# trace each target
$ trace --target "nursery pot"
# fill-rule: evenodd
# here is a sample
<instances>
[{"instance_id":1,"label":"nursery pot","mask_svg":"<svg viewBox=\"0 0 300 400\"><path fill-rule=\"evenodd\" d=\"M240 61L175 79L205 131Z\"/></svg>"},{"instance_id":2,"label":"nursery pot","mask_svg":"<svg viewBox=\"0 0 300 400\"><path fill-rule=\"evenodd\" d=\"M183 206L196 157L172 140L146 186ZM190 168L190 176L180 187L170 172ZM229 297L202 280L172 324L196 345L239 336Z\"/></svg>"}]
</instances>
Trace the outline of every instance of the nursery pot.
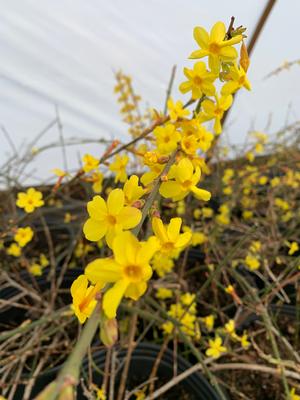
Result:
<instances>
[{"instance_id":1,"label":"nursery pot","mask_svg":"<svg viewBox=\"0 0 300 400\"><path fill-rule=\"evenodd\" d=\"M200 372L196 371L178 384L157 398L163 400L219 400L219 397L213 388ZM141 343L133 351L127 377L126 390L131 390L142 384L149 379L153 367L160 350L160 346L150 343ZM167 349L162 357L161 361L157 370L155 385L156 389L161 386L170 381L173 377L174 358L171 350ZM92 357L97 369L93 367L93 382L100 388L104 377L99 371L104 371L106 355L106 350L93 352ZM55 368L37 379L35 386L32 393L33 398L48 384L56 378L60 368ZM117 353L116 373L115 382L115 393L117 393L123 369L124 361L127 354L127 349L116 349ZM192 365L180 356L177 356L177 375L190 368ZM77 392L77 400L87 400L79 384ZM82 366L81 376L87 375L88 371L88 361L85 359ZM15 400L21 400L24 387L19 386ZM130 400L135 398L133 395Z\"/></svg>"}]
</instances>

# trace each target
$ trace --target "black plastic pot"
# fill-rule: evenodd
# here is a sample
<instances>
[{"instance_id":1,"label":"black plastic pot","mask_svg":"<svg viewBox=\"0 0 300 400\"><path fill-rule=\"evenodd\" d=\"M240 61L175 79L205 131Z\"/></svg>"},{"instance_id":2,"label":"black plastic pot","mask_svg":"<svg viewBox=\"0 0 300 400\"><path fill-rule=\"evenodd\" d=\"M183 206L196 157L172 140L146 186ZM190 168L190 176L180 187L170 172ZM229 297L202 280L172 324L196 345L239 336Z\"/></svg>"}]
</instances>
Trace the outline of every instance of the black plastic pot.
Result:
<instances>
[{"instance_id":1,"label":"black plastic pot","mask_svg":"<svg viewBox=\"0 0 300 400\"><path fill-rule=\"evenodd\" d=\"M158 398L162 400L219 400L219 396L200 372L195 372ZM160 350L160 346L149 343L142 343L137 346L133 352L129 369L126 387L127 390L131 390L149 379L152 369ZM155 387L157 388L170 381L173 376L173 370L174 360L172 351L167 349L162 358L157 371L157 378ZM33 390L32 396L36 396L43 388L55 378L59 370L58 368L44 375L39 377ZM115 393L117 392L123 368L123 362L126 357L127 349L120 349L117 354L117 370L115 382ZM93 360L99 370L103 371L105 366L106 350L102 350L92 354ZM177 356L177 370L179 375L192 366L187 361L180 356ZM103 376L93 368L93 381L100 387L103 380ZM83 394L81 387L79 385L77 393L77 400L85 400L86 398ZM20 386L18 389L15 400L21 400L24 388ZM82 368L82 375L87 374L88 368L88 361L84 360Z\"/></svg>"}]
</instances>

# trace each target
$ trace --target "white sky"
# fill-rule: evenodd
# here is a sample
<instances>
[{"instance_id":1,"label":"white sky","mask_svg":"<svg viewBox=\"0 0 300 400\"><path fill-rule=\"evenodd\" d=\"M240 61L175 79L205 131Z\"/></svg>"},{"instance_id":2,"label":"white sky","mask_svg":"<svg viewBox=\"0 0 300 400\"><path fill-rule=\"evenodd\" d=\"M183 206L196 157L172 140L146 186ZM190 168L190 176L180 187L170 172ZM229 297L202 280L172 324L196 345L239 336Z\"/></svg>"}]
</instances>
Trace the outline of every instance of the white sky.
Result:
<instances>
[{"instance_id":1,"label":"white sky","mask_svg":"<svg viewBox=\"0 0 300 400\"><path fill-rule=\"evenodd\" d=\"M0 65L0 125L5 127L17 147L21 146L25 138L27 143L55 117L55 104L57 104L63 124L65 137L117 137L126 138L126 127L120 120L116 98L113 92L114 81L113 70L121 69L132 76L136 90L148 104L158 109L163 107L166 88L172 66L177 64L177 74L172 97L180 96L177 88L183 77L182 66L192 66L192 61L186 58L197 46L192 37L193 26L200 25L208 29L219 19L228 24L232 15L236 16L236 24L247 26L249 36L267 1L259 0L110 0L0 0L0 46L2 58ZM300 58L299 46L296 39L300 37L300 0L278 0L253 52L249 74L253 89L239 94L229 118L227 132L232 143L241 143L250 128L264 130L272 114L270 131L275 132L287 122L293 122L299 118L299 100L300 92L299 65L268 80L263 80L264 76L287 60ZM45 178L52 167L63 167L62 158L59 149L37 158L35 165L37 177ZM83 154L87 149L96 156L100 154L97 146L82 147L68 150L68 164L73 167L77 164L77 152ZM3 162L11 150L1 131L0 154ZM59 139L56 127L47 133L40 144Z\"/></svg>"}]
</instances>

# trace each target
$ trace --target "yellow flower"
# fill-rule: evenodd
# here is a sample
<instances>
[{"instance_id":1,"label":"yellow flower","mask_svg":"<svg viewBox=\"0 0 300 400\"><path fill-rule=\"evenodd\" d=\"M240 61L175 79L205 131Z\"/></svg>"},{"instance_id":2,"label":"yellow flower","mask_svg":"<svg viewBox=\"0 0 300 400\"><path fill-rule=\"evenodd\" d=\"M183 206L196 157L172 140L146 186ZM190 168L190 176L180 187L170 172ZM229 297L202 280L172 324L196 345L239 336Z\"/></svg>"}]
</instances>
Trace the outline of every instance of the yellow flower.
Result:
<instances>
[{"instance_id":1,"label":"yellow flower","mask_svg":"<svg viewBox=\"0 0 300 400\"><path fill-rule=\"evenodd\" d=\"M289 248L288 255L292 255L299 250L299 246L297 242L291 242L293 243L289 244L290 250Z\"/></svg>"},{"instance_id":2,"label":"yellow flower","mask_svg":"<svg viewBox=\"0 0 300 400\"><path fill-rule=\"evenodd\" d=\"M102 187L103 179L104 179L103 175L100 171L96 171L92 173L91 179L93 183L92 188L95 193L99 193L102 191Z\"/></svg>"},{"instance_id":3,"label":"yellow flower","mask_svg":"<svg viewBox=\"0 0 300 400\"><path fill-rule=\"evenodd\" d=\"M53 172L57 177L62 178L66 176L67 174L68 176L68 173L58 168L55 168L50 171Z\"/></svg>"},{"instance_id":4,"label":"yellow flower","mask_svg":"<svg viewBox=\"0 0 300 400\"><path fill-rule=\"evenodd\" d=\"M201 318L201 319L204 323L206 327L209 332L213 330L215 317L211 314L212 315L209 315L205 317Z\"/></svg>"},{"instance_id":5,"label":"yellow flower","mask_svg":"<svg viewBox=\"0 0 300 400\"><path fill-rule=\"evenodd\" d=\"M290 392L290 394L291 400L300 400L300 395L298 395L295 393L296 389L294 388L292 388Z\"/></svg>"},{"instance_id":6,"label":"yellow flower","mask_svg":"<svg viewBox=\"0 0 300 400\"><path fill-rule=\"evenodd\" d=\"M138 176L134 175L132 175L125 183L123 189L124 194L125 202L124 204L130 206L136 202L138 200L145 194L146 190L141 186L139 186L138 181L139 180Z\"/></svg>"},{"instance_id":7,"label":"yellow flower","mask_svg":"<svg viewBox=\"0 0 300 400\"><path fill-rule=\"evenodd\" d=\"M37 263L33 263L29 268L29 271L35 276L41 276L42 274L42 269L41 265Z\"/></svg>"},{"instance_id":8,"label":"yellow flower","mask_svg":"<svg viewBox=\"0 0 300 400\"><path fill-rule=\"evenodd\" d=\"M170 115L170 119L173 121L177 121L177 119L179 119L184 118L190 114L190 111L186 109L183 108L183 104L179 99L175 104L172 99L173 98L169 98L167 103L168 109Z\"/></svg>"},{"instance_id":9,"label":"yellow flower","mask_svg":"<svg viewBox=\"0 0 300 400\"><path fill-rule=\"evenodd\" d=\"M153 258L151 264L153 269L158 275L160 277L164 277L167 273L171 272L174 267L174 261L166 253L158 252L153 256Z\"/></svg>"},{"instance_id":10,"label":"yellow flower","mask_svg":"<svg viewBox=\"0 0 300 400\"><path fill-rule=\"evenodd\" d=\"M97 293L103 286L101 283L97 283L94 287L93 285L89 286L88 278L84 275L80 275L72 284L71 289L72 300L73 300L71 308L72 308L80 323L83 324L86 320L92 313L97 303L95 297Z\"/></svg>"},{"instance_id":11,"label":"yellow flower","mask_svg":"<svg viewBox=\"0 0 300 400\"><path fill-rule=\"evenodd\" d=\"M92 283L98 283L102 284L113 283L113 286L106 291L103 297L103 309L106 316L110 319L115 318L117 309L121 301L123 296L136 300L143 295L147 288L147 281L152 277L152 271L149 262L153 255L158 249L157 241L153 237L149 238L147 242L139 242L137 238L130 232L122 232L115 237L112 244L113 258L97 259L87 265L85 270L85 274Z\"/></svg>"},{"instance_id":12,"label":"yellow flower","mask_svg":"<svg viewBox=\"0 0 300 400\"><path fill-rule=\"evenodd\" d=\"M109 246L111 246L113 237L118 233L124 230L130 229L136 226L140 221L142 216L141 211L133 207L125 207L124 204L125 199L124 192L120 189L115 189L110 192L106 203L100 195L94 196L92 201L88 202L87 209L90 217L85 223L83 229L86 238L91 241L99 241L104 235Z\"/></svg>"},{"instance_id":13,"label":"yellow flower","mask_svg":"<svg viewBox=\"0 0 300 400\"><path fill-rule=\"evenodd\" d=\"M160 251L167 254L172 255L174 251L183 247L187 246L191 239L191 233L187 232L180 234L180 230L182 222L181 218L172 218L168 226L165 226L160 218L154 217L152 220L152 228L155 235L158 241L160 247Z\"/></svg>"},{"instance_id":14,"label":"yellow flower","mask_svg":"<svg viewBox=\"0 0 300 400\"><path fill-rule=\"evenodd\" d=\"M96 393L97 399L98 400L107 400L107 398L104 388L99 388L101 389L98 389Z\"/></svg>"},{"instance_id":15,"label":"yellow flower","mask_svg":"<svg viewBox=\"0 0 300 400\"><path fill-rule=\"evenodd\" d=\"M216 337L213 341L213 339L209 340L209 347L206 351L206 355L209 357L218 358L224 353L228 350L227 349L226 347L222 345L222 341L221 337L217 336Z\"/></svg>"},{"instance_id":16,"label":"yellow flower","mask_svg":"<svg viewBox=\"0 0 300 400\"><path fill-rule=\"evenodd\" d=\"M231 47L234 45L242 41L242 35L238 35L229 40L224 40L226 35L226 29L224 23L219 21L213 26L209 35L205 29L201 27L196 27L194 30L194 38L199 46L200 46L200 50L197 50L192 53L189 58L195 59L202 58L208 55L209 59L209 66L214 73L219 73L220 67L221 62L232 62L237 58L238 54L235 48Z\"/></svg>"},{"instance_id":17,"label":"yellow flower","mask_svg":"<svg viewBox=\"0 0 300 400\"><path fill-rule=\"evenodd\" d=\"M6 252L7 254L15 257L19 257L21 254L21 249L16 243L12 243L7 249Z\"/></svg>"},{"instance_id":18,"label":"yellow flower","mask_svg":"<svg viewBox=\"0 0 300 400\"><path fill-rule=\"evenodd\" d=\"M201 211L202 211L202 214L204 218L211 218L213 215L213 211L214 213L213 209L212 209L209 207L203 207Z\"/></svg>"},{"instance_id":19,"label":"yellow flower","mask_svg":"<svg viewBox=\"0 0 300 400\"><path fill-rule=\"evenodd\" d=\"M150 171L144 173L141 178L141 183L145 186L147 186L151 184L161 173L164 168L164 165L162 164L155 164L150 166Z\"/></svg>"},{"instance_id":20,"label":"yellow flower","mask_svg":"<svg viewBox=\"0 0 300 400\"><path fill-rule=\"evenodd\" d=\"M211 96L215 94L215 88L213 83L216 78L212 73L207 71L205 62L197 62L192 69L184 68L184 74L188 80L180 84L179 89L184 94L190 91L192 92L192 99L199 99L205 94Z\"/></svg>"},{"instance_id":21,"label":"yellow flower","mask_svg":"<svg viewBox=\"0 0 300 400\"><path fill-rule=\"evenodd\" d=\"M178 142L180 141L181 137L180 133L177 131L175 125L169 123L164 126L159 126L154 129L153 133L156 138L156 144L158 151L162 154L169 154L173 152L177 147Z\"/></svg>"},{"instance_id":22,"label":"yellow flower","mask_svg":"<svg viewBox=\"0 0 300 400\"><path fill-rule=\"evenodd\" d=\"M83 163L83 171L87 173L98 168L99 164L99 160L94 157L93 156L89 154L85 154L82 159Z\"/></svg>"},{"instance_id":23,"label":"yellow flower","mask_svg":"<svg viewBox=\"0 0 300 400\"><path fill-rule=\"evenodd\" d=\"M244 334L240 337L237 336L237 339L240 341L241 345L244 349L248 349L251 343L248 341L248 337L247 333L242 333ZM300 400L300 398L298 399Z\"/></svg>"},{"instance_id":24,"label":"yellow flower","mask_svg":"<svg viewBox=\"0 0 300 400\"><path fill-rule=\"evenodd\" d=\"M32 240L34 234L33 230L29 227L26 227L22 228L18 228L16 234L14 235L14 239L18 244L21 247L23 247Z\"/></svg>"},{"instance_id":25,"label":"yellow flower","mask_svg":"<svg viewBox=\"0 0 300 400\"><path fill-rule=\"evenodd\" d=\"M250 210L244 210L242 214L243 219L247 220L252 218L253 216L253 212Z\"/></svg>"},{"instance_id":26,"label":"yellow flower","mask_svg":"<svg viewBox=\"0 0 300 400\"><path fill-rule=\"evenodd\" d=\"M40 265L43 267L47 267L49 265L49 261L46 256L42 253L41 252L39 259L40 257Z\"/></svg>"},{"instance_id":27,"label":"yellow flower","mask_svg":"<svg viewBox=\"0 0 300 400\"><path fill-rule=\"evenodd\" d=\"M125 182L127 178L126 167L130 158L126 155L122 156L118 154L115 157L114 162L110 163L109 169L116 174L115 179L115 183L119 182Z\"/></svg>"},{"instance_id":28,"label":"yellow flower","mask_svg":"<svg viewBox=\"0 0 300 400\"><path fill-rule=\"evenodd\" d=\"M214 128L213 128L216 134L220 134L222 131L221 121L223 117L225 111L229 109L232 103L233 99L232 95L225 96L221 96L220 99L217 95L215 96L216 102L214 102L210 99L207 99L202 102L202 109L204 110L199 113L199 117L200 122L205 122L215 118Z\"/></svg>"},{"instance_id":29,"label":"yellow flower","mask_svg":"<svg viewBox=\"0 0 300 400\"><path fill-rule=\"evenodd\" d=\"M249 254L248 254L245 259L245 263L247 267L251 270L257 270L260 266L260 262L256 256Z\"/></svg>"},{"instance_id":30,"label":"yellow flower","mask_svg":"<svg viewBox=\"0 0 300 400\"><path fill-rule=\"evenodd\" d=\"M159 190L161 195L166 198L172 198L173 201L181 200L185 197L191 192L194 194L197 199L207 201L210 199L211 195L207 190L201 189L196 186L200 180L201 172L199 167L196 167L194 173L194 168L192 162L187 158L183 158L178 164L172 166L168 175L168 179L176 179L174 180L170 180L162 183Z\"/></svg>"},{"instance_id":31,"label":"yellow flower","mask_svg":"<svg viewBox=\"0 0 300 400\"><path fill-rule=\"evenodd\" d=\"M235 336L235 321L231 319L224 325L225 332L226 331L229 335L234 336Z\"/></svg>"},{"instance_id":32,"label":"yellow flower","mask_svg":"<svg viewBox=\"0 0 300 400\"><path fill-rule=\"evenodd\" d=\"M163 300L174 297L173 296L173 294L172 290L162 287L157 289L156 296L159 299Z\"/></svg>"},{"instance_id":33,"label":"yellow flower","mask_svg":"<svg viewBox=\"0 0 300 400\"><path fill-rule=\"evenodd\" d=\"M43 196L41 192L36 190L33 188L29 188L26 192L22 192L18 193L18 198L16 204L19 207L24 209L26 213L32 213L35 209L44 205L44 202L42 198Z\"/></svg>"},{"instance_id":34,"label":"yellow flower","mask_svg":"<svg viewBox=\"0 0 300 400\"><path fill-rule=\"evenodd\" d=\"M229 80L229 82L226 82L223 86L221 90L221 94L226 96L234 93L241 88L244 87L248 90L251 90L251 85L242 66L238 67L235 63L234 65L230 67L228 74L226 74L226 80Z\"/></svg>"}]
</instances>

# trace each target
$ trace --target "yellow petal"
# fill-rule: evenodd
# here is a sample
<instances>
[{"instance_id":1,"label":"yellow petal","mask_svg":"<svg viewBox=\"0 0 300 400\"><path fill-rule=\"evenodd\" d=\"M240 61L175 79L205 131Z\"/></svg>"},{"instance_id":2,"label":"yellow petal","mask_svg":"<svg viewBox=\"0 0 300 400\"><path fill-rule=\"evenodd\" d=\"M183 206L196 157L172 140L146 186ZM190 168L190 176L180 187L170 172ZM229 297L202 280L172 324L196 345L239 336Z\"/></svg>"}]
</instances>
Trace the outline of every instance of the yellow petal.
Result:
<instances>
[{"instance_id":1,"label":"yellow petal","mask_svg":"<svg viewBox=\"0 0 300 400\"><path fill-rule=\"evenodd\" d=\"M104 284L110 282L114 282L122 278L122 267L116 262L111 258L106 258L100 259L100 258L93 261L86 266L85 271L85 275L91 282L95 284L95 283L99 282Z\"/></svg>"},{"instance_id":2,"label":"yellow petal","mask_svg":"<svg viewBox=\"0 0 300 400\"><path fill-rule=\"evenodd\" d=\"M191 59L197 59L202 58L208 55L208 50L206 50L200 49L202 50L197 50L192 52L189 57Z\"/></svg>"},{"instance_id":3,"label":"yellow petal","mask_svg":"<svg viewBox=\"0 0 300 400\"><path fill-rule=\"evenodd\" d=\"M180 218L172 218L168 226L167 231L168 238L173 242L176 242L177 238L178 238L182 222L182 219Z\"/></svg>"},{"instance_id":4,"label":"yellow petal","mask_svg":"<svg viewBox=\"0 0 300 400\"><path fill-rule=\"evenodd\" d=\"M83 231L86 238L91 241L97 241L101 239L106 234L107 230L107 224L103 221L98 221L91 218L89 218L85 223L83 227Z\"/></svg>"},{"instance_id":5,"label":"yellow petal","mask_svg":"<svg viewBox=\"0 0 300 400\"><path fill-rule=\"evenodd\" d=\"M237 50L233 47L227 46L229 47L223 47L220 52L220 55L224 58L230 60L237 58L238 56Z\"/></svg>"},{"instance_id":6,"label":"yellow petal","mask_svg":"<svg viewBox=\"0 0 300 400\"><path fill-rule=\"evenodd\" d=\"M184 247L190 242L192 235L190 232L184 232L186 233L181 234L175 244L176 249L177 248Z\"/></svg>"},{"instance_id":7,"label":"yellow petal","mask_svg":"<svg viewBox=\"0 0 300 400\"><path fill-rule=\"evenodd\" d=\"M168 238L166 230L161 219L156 217L152 218L152 227L153 231L158 239L162 242L167 242L168 240Z\"/></svg>"},{"instance_id":8,"label":"yellow petal","mask_svg":"<svg viewBox=\"0 0 300 400\"><path fill-rule=\"evenodd\" d=\"M111 215L117 216L120 212L122 209L124 205L124 194L122 190L120 189L115 189L110 192L110 193L108 197L107 202L108 213Z\"/></svg>"},{"instance_id":9,"label":"yellow petal","mask_svg":"<svg viewBox=\"0 0 300 400\"><path fill-rule=\"evenodd\" d=\"M85 296L86 290L88 286L88 280L86 276L84 275L79 275L73 282L71 286L71 294L76 303L80 303L83 299Z\"/></svg>"},{"instance_id":10,"label":"yellow petal","mask_svg":"<svg viewBox=\"0 0 300 400\"><path fill-rule=\"evenodd\" d=\"M193 172L193 165L191 161L187 158L183 158L178 164L176 172L177 172L177 177L180 182L183 182L192 178Z\"/></svg>"},{"instance_id":11,"label":"yellow petal","mask_svg":"<svg viewBox=\"0 0 300 400\"><path fill-rule=\"evenodd\" d=\"M117 216L117 223L121 225L125 229L130 229L138 225L142 217L142 214L140 210L134 207L124 207Z\"/></svg>"},{"instance_id":12,"label":"yellow petal","mask_svg":"<svg viewBox=\"0 0 300 400\"><path fill-rule=\"evenodd\" d=\"M118 234L113 241L113 250L115 258L117 262L124 266L129 265L134 265L136 262L136 255L140 248L139 240L130 232L123 232Z\"/></svg>"},{"instance_id":13,"label":"yellow petal","mask_svg":"<svg viewBox=\"0 0 300 400\"><path fill-rule=\"evenodd\" d=\"M159 250L160 246L158 240L155 236L150 236L152 237L148 238L147 242L141 243L141 245L137 255L136 260L137 264L147 264L151 259L155 253Z\"/></svg>"},{"instance_id":14,"label":"yellow petal","mask_svg":"<svg viewBox=\"0 0 300 400\"><path fill-rule=\"evenodd\" d=\"M103 297L103 304L102 302L104 312L109 319L115 318L117 309L128 286L129 286L129 284L128 280L123 279L118 281L117 281L114 286L105 293Z\"/></svg>"},{"instance_id":15,"label":"yellow petal","mask_svg":"<svg viewBox=\"0 0 300 400\"><path fill-rule=\"evenodd\" d=\"M160 187L159 192L163 197L168 198L172 198L179 195L181 193L181 189L180 184L174 181L170 181L166 182L163 182Z\"/></svg>"},{"instance_id":16,"label":"yellow petal","mask_svg":"<svg viewBox=\"0 0 300 400\"><path fill-rule=\"evenodd\" d=\"M90 217L96 220L100 221L104 219L107 214L107 208L106 204L104 200L101 196L97 195L99 196L94 196L92 200L87 203L87 209Z\"/></svg>"},{"instance_id":17,"label":"yellow petal","mask_svg":"<svg viewBox=\"0 0 300 400\"><path fill-rule=\"evenodd\" d=\"M209 201L211 197L211 193L209 191L195 187L191 187L192 191L196 198L200 200Z\"/></svg>"},{"instance_id":18,"label":"yellow petal","mask_svg":"<svg viewBox=\"0 0 300 400\"><path fill-rule=\"evenodd\" d=\"M195 27L193 33L194 38L198 44L201 48L208 48L209 36L207 32L204 28L200 27Z\"/></svg>"},{"instance_id":19,"label":"yellow petal","mask_svg":"<svg viewBox=\"0 0 300 400\"><path fill-rule=\"evenodd\" d=\"M224 23L220 21L216 22L218 23L215 23L211 30L210 35L210 41L213 42L219 43L223 41L225 37L226 33L226 29Z\"/></svg>"},{"instance_id":20,"label":"yellow petal","mask_svg":"<svg viewBox=\"0 0 300 400\"><path fill-rule=\"evenodd\" d=\"M147 288L147 284L144 282L141 282L137 283L131 283L128 287L125 293L125 296L130 298L134 300L136 300L144 294Z\"/></svg>"}]
</instances>

